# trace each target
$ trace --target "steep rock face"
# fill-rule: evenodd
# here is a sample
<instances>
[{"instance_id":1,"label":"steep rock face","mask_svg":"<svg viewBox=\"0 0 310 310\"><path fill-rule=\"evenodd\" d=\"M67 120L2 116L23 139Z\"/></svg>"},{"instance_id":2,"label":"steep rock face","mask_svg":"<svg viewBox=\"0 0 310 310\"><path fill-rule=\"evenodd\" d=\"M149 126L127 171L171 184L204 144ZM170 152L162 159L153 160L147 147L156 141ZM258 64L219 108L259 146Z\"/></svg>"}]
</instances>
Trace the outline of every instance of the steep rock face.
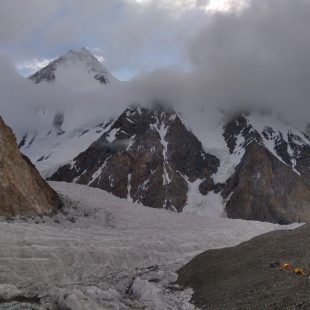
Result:
<instances>
[{"instance_id":1,"label":"steep rock face","mask_svg":"<svg viewBox=\"0 0 310 310\"><path fill-rule=\"evenodd\" d=\"M261 137L255 129L249 122L245 114L241 114L234 118L225 125L224 132L223 134L228 147L231 154L235 152L238 147L244 149L246 148L248 144L254 141L261 143L263 142Z\"/></svg>"},{"instance_id":2,"label":"steep rock face","mask_svg":"<svg viewBox=\"0 0 310 310\"><path fill-rule=\"evenodd\" d=\"M131 107L124 112L104 135L90 146L87 150L76 157L73 162L62 167L52 176L50 180L59 180L78 183L100 188L108 191L119 197L129 199L147 206L158 208L166 208L181 211L187 202L188 182L193 182L198 179L205 180L210 180L212 174L216 172L219 164L218 159L214 156L205 153L199 140L186 128L177 114L173 111L158 105L150 109L137 107Z\"/></svg>"},{"instance_id":3,"label":"steep rock face","mask_svg":"<svg viewBox=\"0 0 310 310\"><path fill-rule=\"evenodd\" d=\"M263 145L276 157L281 161L288 166L298 174L302 175L310 183L310 138L304 133L274 119L268 120L266 121L262 115L248 114L242 113L226 124L224 131L224 137L231 154L235 154L237 152L243 154L247 147L249 145L253 142Z\"/></svg>"},{"instance_id":4,"label":"steep rock face","mask_svg":"<svg viewBox=\"0 0 310 310\"><path fill-rule=\"evenodd\" d=\"M55 209L60 205L60 201L57 195L41 177L28 158L22 155L17 148L15 137L11 130L6 126L0 117L0 150L1 154L0 159L0 216L11 217L9 216L41 214L47 213Z\"/></svg>"},{"instance_id":5,"label":"steep rock face","mask_svg":"<svg viewBox=\"0 0 310 310\"><path fill-rule=\"evenodd\" d=\"M310 141L307 135L293 128L274 122L273 127L267 125L249 115L241 114L230 121L225 127L224 136L230 152L234 156L238 156L240 161L233 174L224 187L222 194L226 200L226 209L228 217L281 223L287 223L301 221L310 222Z\"/></svg>"},{"instance_id":6,"label":"steep rock face","mask_svg":"<svg viewBox=\"0 0 310 310\"><path fill-rule=\"evenodd\" d=\"M257 142L252 142L247 148L244 155L233 176L227 183L224 189L223 194L228 200L226 207L228 217L233 218L239 218L249 220L253 220L266 221L283 224L300 221L305 222L310 222L310 187L302 176L299 175L269 152L269 150Z\"/></svg>"}]
</instances>

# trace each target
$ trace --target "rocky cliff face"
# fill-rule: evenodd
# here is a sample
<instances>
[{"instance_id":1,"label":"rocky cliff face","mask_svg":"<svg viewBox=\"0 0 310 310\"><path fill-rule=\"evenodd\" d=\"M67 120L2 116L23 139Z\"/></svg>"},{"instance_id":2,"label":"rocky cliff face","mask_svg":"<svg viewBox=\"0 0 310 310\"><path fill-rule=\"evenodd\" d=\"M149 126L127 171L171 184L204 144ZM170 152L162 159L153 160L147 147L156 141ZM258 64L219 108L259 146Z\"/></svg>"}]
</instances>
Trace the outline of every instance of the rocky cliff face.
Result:
<instances>
[{"instance_id":1,"label":"rocky cliff face","mask_svg":"<svg viewBox=\"0 0 310 310\"><path fill-rule=\"evenodd\" d=\"M233 218L240 218L248 220L254 220L265 221L283 224L300 221L305 222L310 222L310 188L304 178L296 173L289 167L283 163L274 156L263 146L253 141L247 148L245 153L233 176L227 183L223 192L224 196L229 197L226 207L228 217Z\"/></svg>"},{"instance_id":2,"label":"rocky cliff face","mask_svg":"<svg viewBox=\"0 0 310 310\"><path fill-rule=\"evenodd\" d=\"M41 177L28 158L22 155L18 150L14 134L12 132L4 123L0 117L0 216L8 217L20 215L24 216L36 214L42 214L50 212L60 206L60 201L57 195Z\"/></svg>"},{"instance_id":3,"label":"rocky cliff face","mask_svg":"<svg viewBox=\"0 0 310 310\"><path fill-rule=\"evenodd\" d=\"M221 163L217 158L205 152L200 142L192 132L186 128L179 115L173 110L158 105L151 108L132 107L128 109L85 151L81 153L71 162L63 166L52 176L50 180L74 182L100 188L120 197L148 206L182 211L187 202L192 183L198 181L198 194L207 195L211 192L224 197L226 201L226 210L228 217L283 223L302 221L310 222L310 193L309 178L310 142L308 136L290 127L269 126L260 123L257 119L245 114L241 114L231 119L224 127L223 135L231 156L230 161L236 161L236 169L225 184L215 184L213 177Z\"/></svg>"},{"instance_id":4,"label":"rocky cliff face","mask_svg":"<svg viewBox=\"0 0 310 310\"><path fill-rule=\"evenodd\" d=\"M257 129L245 115L241 115L229 122L225 128L224 136L231 153L237 152L243 152L242 158L233 175L227 182L222 193L227 200L226 209L228 217L274 222L282 224L299 221L310 222L310 188L309 184L310 150L308 137L300 132L290 130L286 132L276 130L270 127L263 126L261 130Z\"/></svg>"},{"instance_id":5,"label":"rocky cliff face","mask_svg":"<svg viewBox=\"0 0 310 310\"><path fill-rule=\"evenodd\" d=\"M244 152L251 143L255 142L266 147L270 153L274 155L279 160L289 167L298 174L302 175L305 179L310 180L310 138L306 134L295 129L283 123L275 124L277 120L271 120L264 124L264 118L243 113L234 118L225 125L224 136L228 147L231 154L242 151Z\"/></svg>"},{"instance_id":6,"label":"rocky cliff face","mask_svg":"<svg viewBox=\"0 0 310 310\"><path fill-rule=\"evenodd\" d=\"M59 180L78 183L100 188L112 193L117 196L138 202L151 207L173 209L181 212L187 201L187 195L189 188L189 182L193 182L199 179L203 182L212 184L211 175L217 171L219 161L216 157L206 153L198 139L186 128L177 114L173 111L158 105L150 109L137 107L132 107L128 109L118 118L107 132L84 152L74 158L73 162L62 167L52 176L51 180Z\"/></svg>"}]
</instances>

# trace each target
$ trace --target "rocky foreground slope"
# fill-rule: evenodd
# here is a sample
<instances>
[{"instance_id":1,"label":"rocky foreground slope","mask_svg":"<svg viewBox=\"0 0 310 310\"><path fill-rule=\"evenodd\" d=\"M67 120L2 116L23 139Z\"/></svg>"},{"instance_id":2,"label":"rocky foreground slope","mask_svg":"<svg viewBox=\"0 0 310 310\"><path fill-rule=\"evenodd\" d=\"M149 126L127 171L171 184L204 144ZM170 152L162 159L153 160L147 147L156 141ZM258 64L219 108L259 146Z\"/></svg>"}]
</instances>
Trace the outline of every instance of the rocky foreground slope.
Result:
<instances>
[{"instance_id":1,"label":"rocky foreground slope","mask_svg":"<svg viewBox=\"0 0 310 310\"><path fill-rule=\"evenodd\" d=\"M277 231L257 237L236 247L207 251L199 255L178 271L179 277L178 282L184 287L190 287L194 289L193 301L201 309L216 310L233 310L288 309L292 310L301 309L310 309L309 281L310 269L310 254L308 248L310 240L310 226L306 225L295 230L287 231ZM277 263L283 264L287 263L294 267L302 268L305 274L301 275L294 274L293 270L283 270Z\"/></svg>"},{"instance_id":2,"label":"rocky foreground slope","mask_svg":"<svg viewBox=\"0 0 310 310\"><path fill-rule=\"evenodd\" d=\"M20 215L24 216L29 215L47 213L55 209L60 205L60 201L55 191L50 188L37 171L28 158L20 153L17 147L15 137L11 129L6 126L1 117L0 118L0 216L8 217Z\"/></svg>"}]
</instances>

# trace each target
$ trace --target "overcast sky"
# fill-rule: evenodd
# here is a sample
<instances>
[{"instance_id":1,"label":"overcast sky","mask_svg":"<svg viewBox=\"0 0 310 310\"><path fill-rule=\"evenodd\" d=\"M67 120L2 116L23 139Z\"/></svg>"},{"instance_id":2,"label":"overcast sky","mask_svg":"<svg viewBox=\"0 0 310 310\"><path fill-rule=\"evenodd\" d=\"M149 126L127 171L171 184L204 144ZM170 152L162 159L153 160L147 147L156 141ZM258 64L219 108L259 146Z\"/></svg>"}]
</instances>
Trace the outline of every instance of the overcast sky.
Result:
<instances>
[{"instance_id":1,"label":"overcast sky","mask_svg":"<svg viewBox=\"0 0 310 310\"><path fill-rule=\"evenodd\" d=\"M303 124L307 123L309 117L310 79L310 0L101 0L0 0L0 64L10 63L25 74L43 66L69 49L86 46L96 55L105 59L106 67L117 77L122 80L138 77L134 82L138 89L142 87L151 100L156 96L172 102L207 107L211 105L228 108L242 105L264 107L272 107ZM5 70L1 68L2 79L7 79L4 75Z\"/></svg>"},{"instance_id":2,"label":"overcast sky","mask_svg":"<svg viewBox=\"0 0 310 310\"><path fill-rule=\"evenodd\" d=\"M225 12L242 7L245 2L238 0L106 0L3 0L0 3L0 52L9 54L19 66L25 73L45 64L51 59L58 57L69 49L87 46L95 54L103 57L111 71L121 79L127 79L140 73L163 66L172 65L180 65L186 68L187 64L184 53L185 42L207 21L209 15L215 12Z\"/></svg>"}]
</instances>

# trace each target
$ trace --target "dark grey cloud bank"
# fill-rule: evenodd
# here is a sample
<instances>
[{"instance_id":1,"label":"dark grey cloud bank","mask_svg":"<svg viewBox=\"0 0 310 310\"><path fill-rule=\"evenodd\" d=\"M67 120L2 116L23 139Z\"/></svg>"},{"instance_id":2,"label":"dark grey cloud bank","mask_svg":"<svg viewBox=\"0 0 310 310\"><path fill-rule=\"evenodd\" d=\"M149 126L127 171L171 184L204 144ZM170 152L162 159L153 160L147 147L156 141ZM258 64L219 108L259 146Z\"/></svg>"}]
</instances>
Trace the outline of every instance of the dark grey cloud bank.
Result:
<instances>
[{"instance_id":1,"label":"dark grey cloud bank","mask_svg":"<svg viewBox=\"0 0 310 310\"><path fill-rule=\"evenodd\" d=\"M112 88L108 94L98 93L82 93L65 89L56 92L48 88L38 91L28 86L9 70L5 69L0 72L1 111L16 128L28 126L23 122L26 117L17 117L13 107L29 114L30 106L43 103L51 109L76 110L83 109L83 103L88 102L87 110L103 111L95 114L112 114L131 102L149 103L155 100L182 106L189 114L192 108L218 108L228 110L237 108L241 106L271 109L283 114L301 128L308 122L309 115L310 81L310 0L252 0L249 6L242 11L223 14L202 15L201 11L190 11L177 18L161 8L154 6L150 6L142 12L136 5L126 5L124 9L127 15L109 23L102 24L94 37L96 41L100 33L109 46L107 56L113 58L110 62L122 64L128 62L133 67L138 64L143 68L144 61L156 63L156 54L162 53L170 56L173 44L177 46L178 53L175 66L156 70L150 73L143 74L121 88ZM79 15L79 20L85 27L81 35L91 35L93 29L92 22L99 17L96 12L101 4L109 8L125 2L119 1L76 1L77 9L85 12ZM72 40L80 35L68 16L59 25L49 28L44 33L51 45L59 43L58 34L63 30L62 40ZM11 33L2 31L0 35L1 44L10 41L22 40L41 24L44 14L30 27L25 27L24 34L12 26ZM60 0L42 9L48 15L60 8ZM9 90L18 89L17 95ZM192 28L191 21L198 20ZM72 1L67 1L68 5L73 5ZM156 48L151 47L156 43Z\"/></svg>"},{"instance_id":2,"label":"dark grey cloud bank","mask_svg":"<svg viewBox=\"0 0 310 310\"><path fill-rule=\"evenodd\" d=\"M188 45L189 56L196 76L196 81L200 81L198 93L212 102L222 104L226 106L237 104L271 107L304 118L309 118L310 82L310 31L310 0L253 0L250 7L239 14L213 16L206 24L191 40Z\"/></svg>"},{"instance_id":3,"label":"dark grey cloud bank","mask_svg":"<svg viewBox=\"0 0 310 310\"><path fill-rule=\"evenodd\" d=\"M5 51L10 47L9 51L18 61L27 60L33 58L56 57L67 49L76 47L85 46L92 48L98 48L100 53L105 57L111 70L129 70L135 72L148 71L155 67L169 63L178 63L182 53L182 47L184 39L189 37L194 30L202 24L206 14L202 13L198 3L190 9L179 12L166 4L178 2L178 0L150 0L142 4L137 0L40 0L2 0L0 4L0 49ZM192 0L184 0L188 2Z\"/></svg>"},{"instance_id":4,"label":"dark grey cloud bank","mask_svg":"<svg viewBox=\"0 0 310 310\"><path fill-rule=\"evenodd\" d=\"M178 101L189 106L216 107L226 110L241 108L253 108L273 110L302 128L309 122L310 110L309 106L310 94L310 31L310 0L252 0L249 6L241 12L230 14L216 14L208 17L205 23L184 45L187 50L188 62L191 68L190 73L183 75L182 79L174 74L158 73L158 81L163 87L163 94L167 94L170 82L173 95L178 93L178 97L173 96L167 99ZM151 85L158 85L154 74L147 78L152 81ZM176 91L176 81L182 84L181 91Z\"/></svg>"}]
</instances>

